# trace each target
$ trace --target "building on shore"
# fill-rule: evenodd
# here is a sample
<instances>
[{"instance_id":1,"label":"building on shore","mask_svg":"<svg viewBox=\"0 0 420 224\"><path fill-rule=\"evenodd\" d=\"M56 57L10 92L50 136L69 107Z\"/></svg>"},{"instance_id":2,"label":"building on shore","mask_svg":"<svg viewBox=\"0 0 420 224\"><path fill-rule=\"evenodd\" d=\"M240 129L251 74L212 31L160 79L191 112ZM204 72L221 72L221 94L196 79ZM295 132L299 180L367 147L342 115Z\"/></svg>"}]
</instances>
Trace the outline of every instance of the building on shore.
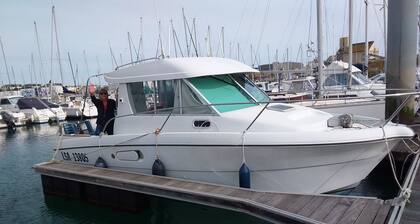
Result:
<instances>
[{"instance_id":1,"label":"building on shore","mask_svg":"<svg viewBox=\"0 0 420 224\"><path fill-rule=\"evenodd\" d=\"M385 58L379 55L379 48L375 46L374 41L368 41L368 57L369 55L368 64L368 72L369 76L371 76L384 72L384 68ZM364 64L365 62L365 42L362 42L353 44L352 57L353 65L357 67L363 71L366 69ZM327 59L326 64L330 64L332 61L339 60L346 62L350 61L349 60L349 44L348 37L341 37L340 40L340 46L336 54L331 56Z\"/></svg>"}]
</instances>

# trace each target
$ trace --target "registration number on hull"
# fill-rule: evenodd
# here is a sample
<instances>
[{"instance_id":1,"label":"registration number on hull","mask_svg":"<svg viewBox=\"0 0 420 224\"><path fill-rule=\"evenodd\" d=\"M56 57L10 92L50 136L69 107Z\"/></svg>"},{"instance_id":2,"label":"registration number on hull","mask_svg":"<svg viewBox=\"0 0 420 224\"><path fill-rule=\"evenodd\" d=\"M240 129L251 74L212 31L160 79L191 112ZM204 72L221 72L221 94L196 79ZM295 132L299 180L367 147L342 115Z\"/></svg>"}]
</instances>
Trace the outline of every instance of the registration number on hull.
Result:
<instances>
[{"instance_id":1,"label":"registration number on hull","mask_svg":"<svg viewBox=\"0 0 420 224\"><path fill-rule=\"evenodd\" d=\"M63 160L69 161L80 162L88 163L89 162L89 158L88 158L86 153L71 153L71 154L68 152L61 152L61 153Z\"/></svg>"}]
</instances>

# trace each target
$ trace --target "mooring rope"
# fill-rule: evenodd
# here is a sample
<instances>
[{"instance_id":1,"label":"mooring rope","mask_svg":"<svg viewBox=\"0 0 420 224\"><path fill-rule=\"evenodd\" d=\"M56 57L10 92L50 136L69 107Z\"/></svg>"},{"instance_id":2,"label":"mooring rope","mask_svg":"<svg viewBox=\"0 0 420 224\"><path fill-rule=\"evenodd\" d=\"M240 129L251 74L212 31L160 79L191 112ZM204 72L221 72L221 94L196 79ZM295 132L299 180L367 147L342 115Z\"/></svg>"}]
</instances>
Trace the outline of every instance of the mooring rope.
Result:
<instances>
[{"instance_id":1,"label":"mooring rope","mask_svg":"<svg viewBox=\"0 0 420 224\"><path fill-rule=\"evenodd\" d=\"M388 139L385 132L384 127L385 126L381 126L381 129L383 133L383 137L385 141L386 148L388 152L388 156L389 158L393 176L395 181L399 188L402 193L401 195L402 197L405 201L409 201L409 199L411 196L411 192L412 192L410 188L403 188L398 179L396 172L395 161L393 157L389 146Z\"/></svg>"}]
</instances>

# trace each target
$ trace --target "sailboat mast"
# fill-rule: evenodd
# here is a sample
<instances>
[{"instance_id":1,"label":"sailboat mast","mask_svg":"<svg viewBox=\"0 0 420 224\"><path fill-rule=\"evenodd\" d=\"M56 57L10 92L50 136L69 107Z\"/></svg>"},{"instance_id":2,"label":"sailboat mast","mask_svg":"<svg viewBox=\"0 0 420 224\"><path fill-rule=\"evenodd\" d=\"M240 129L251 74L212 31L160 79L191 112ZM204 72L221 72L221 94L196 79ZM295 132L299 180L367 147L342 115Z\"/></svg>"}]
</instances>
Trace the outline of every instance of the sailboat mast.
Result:
<instances>
[{"instance_id":1,"label":"sailboat mast","mask_svg":"<svg viewBox=\"0 0 420 224\"><path fill-rule=\"evenodd\" d=\"M384 57L386 61L387 59L387 17L386 19L387 5L386 0L383 0L383 15L384 31ZM384 73L386 74L387 67L387 63L384 63Z\"/></svg>"},{"instance_id":2,"label":"sailboat mast","mask_svg":"<svg viewBox=\"0 0 420 224\"><path fill-rule=\"evenodd\" d=\"M187 22L184 10L184 8L182 8L182 12L184 25L184 32L186 44L186 50L187 52L186 53L188 58L190 55L190 48L188 39L187 30Z\"/></svg>"},{"instance_id":3,"label":"sailboat mast","mask_svg":"<svg viewBox=\"0 0 420 224\"><path fill-rule=\"evenodd\" d=\"M208 56L211 57L213 56L212 52L211 39L211 29L209 25L208 27L208 40L209 54Z\"/></svg>"},{"instance_id":4,"label":"sailboat mast","mask_svg":"<svg viewBox=\"0 0 420 224\"><path fill-rule=\"evenodd\" d=\"M5 67L8 80L9 87L11 84L10 76L9 72L6 58L6 56L5 55L3 43L1 37L0 38L0 44L2 51L3 59Z\"/></svg>"},{"instance_id":5,"label":"sailboat mast","mask_svg":"<svg viewBox=\"0 0 420 224\"><path fill-rule=\"evenodd\" d=\"M365 76L368 77L368 65L369 53L369 49L368 44L369 46L368 39L368 0L365 0L365 49L364 56L365 72Z\"/></svg>"},{"instance_id":6,"label":"sailboat mast","mask_svg":"<svg viewBox=\"0 0 420 224\"><path fill-rule=\"evenodd\" d=\"M131 33L127 32L127 36L129 51L130 55L131 63L133 63L133 59L132 48L130 38L131 40L130 35L130 34Z\"/></svg>"},{"instance_id":7,"label":"sailboat mast","mask_svg":"<svg viewBox=\"0 0 420 224\"><path fill-rule=\"evenodd\" d=\"M323 29L322 17L323 13L323 0L317 0L317 31L318 51L318 59L317 57L318 63L318 87L319 95L318 93L319 98L322 98L323 96L324 76L323 71L323 44L324 46L323 39L323 34L324 36Z\"/></svg>"},{"instance_id":8,"label":"sailboat mast","mask_svg":"<svg viewBox=\"0 0 420 224\"><path fill-rule=\"evenodd\" d=\"M35 84L38 84L38 81L36 75L35 61L34 58L33 53L31 53L31 61L32 73L34 78Z\"/></svg>"},{"instance_id":9,"label":"sailboat mast","mask_svg":"<svg viewBox=\"0 0 420 224\"><path fill-rule=\"evenodd\" d=\"M64 84L63 73L61 62L60 49L59 45L58 36L57 26L55 14L55 6L53 6L52 9L52 13L54 25L55 35L57 50L57 54L58 58L59 68L61 79L61 83Z\"/></svg>"},{"instance_id":10,"label":"sailboat mast","mask_svg":"<svg viewBox=\"0 0 420 224\"><path fill-rule=\"evenodd\" d=\"M176 36L173 24L173 20L172 19L170 20L171 28L172 35L174 48L175 57L178 57L178 55L176 41Z\"/></svg>"},{"instance_id":11,"label":"sailboat mast","mask_svg":"<svg viewBox=\"0 0 420 224\"><path fill-rule=\"evenodd\" d=\"M14 87L16 88L17 87L16 78L13 66L11 66L11 71L13 76L14 82Z\"/></svg>"},{"instance_id":12,"label":"sailboat mast","mask_svg":"<svg viewBox=\"0 0 420 224\"><path fill-rule=\"evenodd\" d=\"M74 72L71 59L70 54L71 53L67 52L69 63L71 70L74 84L75 88L77 85Z\"/></svg>"},{"instance_id":13,"label":"sailboat mast","mask_svg":"<svg viewBox=\"0 0 420 224\"><path fill-rule=\"evenodd\" d=\"M352 41L353 29L353 0L348 0L349 2L349 37L348 58L348 88L351 89L352 85L352 73L353 55L353 45Z\"/></svg>"},{"instance_id":14,"label":"sailboat mast","mask_svg":"<svg viewBox=\"0 0 420 224\"><path fill-rule=\"evenodd\" d=\"M39 81L44 82L45 82L44 77L44 73L43 75L44 70L42 61L42 57L41 53L39 37L38 32L37 25L36 21L34 21L34 25L36 41L37 42L38 54L39 59L40 67L39 75L41 80Z\"/></svg>"}]
</instances>

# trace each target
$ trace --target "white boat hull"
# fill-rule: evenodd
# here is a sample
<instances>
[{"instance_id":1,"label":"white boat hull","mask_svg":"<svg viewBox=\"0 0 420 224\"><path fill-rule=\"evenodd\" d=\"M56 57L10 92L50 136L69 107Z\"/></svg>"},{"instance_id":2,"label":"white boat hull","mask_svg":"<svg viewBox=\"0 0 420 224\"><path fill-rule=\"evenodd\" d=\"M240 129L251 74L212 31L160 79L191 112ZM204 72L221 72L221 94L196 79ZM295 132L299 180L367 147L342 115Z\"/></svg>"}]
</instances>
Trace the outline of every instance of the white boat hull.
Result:
<instances>
[{"instance_id":1,"label":"white boat hull","mask_svg":"<svg viewBox=\"0 0 420 224\"><path fill-rule=\"evenodd\" d=\"M246 146L245 151L246 162L251 171L251 188L256 190L301 193L323 193L343 188L357 183L364 179L372 170L387 154L387 149L383 140L369 142L342 144L299 146ZM159 146L159 155L166 168L167 175L171 177L182 178L233 186L238 186L239 180L239 169L242 163L242 146L201 146L197 145L191 146L171 146ZM103 145L100 148L96 147L65 149L58 153L58 159L67 161L94 165L95 162L100 155L105 160L109 168L151 174L151 169L156 156L155 145L144 146L140 145L120 146L116 147ZM394 147L399 140L393 139L389 142L390 148ZM80 155L86 155L88 160L79 160ZM137 158L137 153L141 153L142 158ZM63 157L63 153L67 153L69 157Z\"/></svg>"}]
</instances>

